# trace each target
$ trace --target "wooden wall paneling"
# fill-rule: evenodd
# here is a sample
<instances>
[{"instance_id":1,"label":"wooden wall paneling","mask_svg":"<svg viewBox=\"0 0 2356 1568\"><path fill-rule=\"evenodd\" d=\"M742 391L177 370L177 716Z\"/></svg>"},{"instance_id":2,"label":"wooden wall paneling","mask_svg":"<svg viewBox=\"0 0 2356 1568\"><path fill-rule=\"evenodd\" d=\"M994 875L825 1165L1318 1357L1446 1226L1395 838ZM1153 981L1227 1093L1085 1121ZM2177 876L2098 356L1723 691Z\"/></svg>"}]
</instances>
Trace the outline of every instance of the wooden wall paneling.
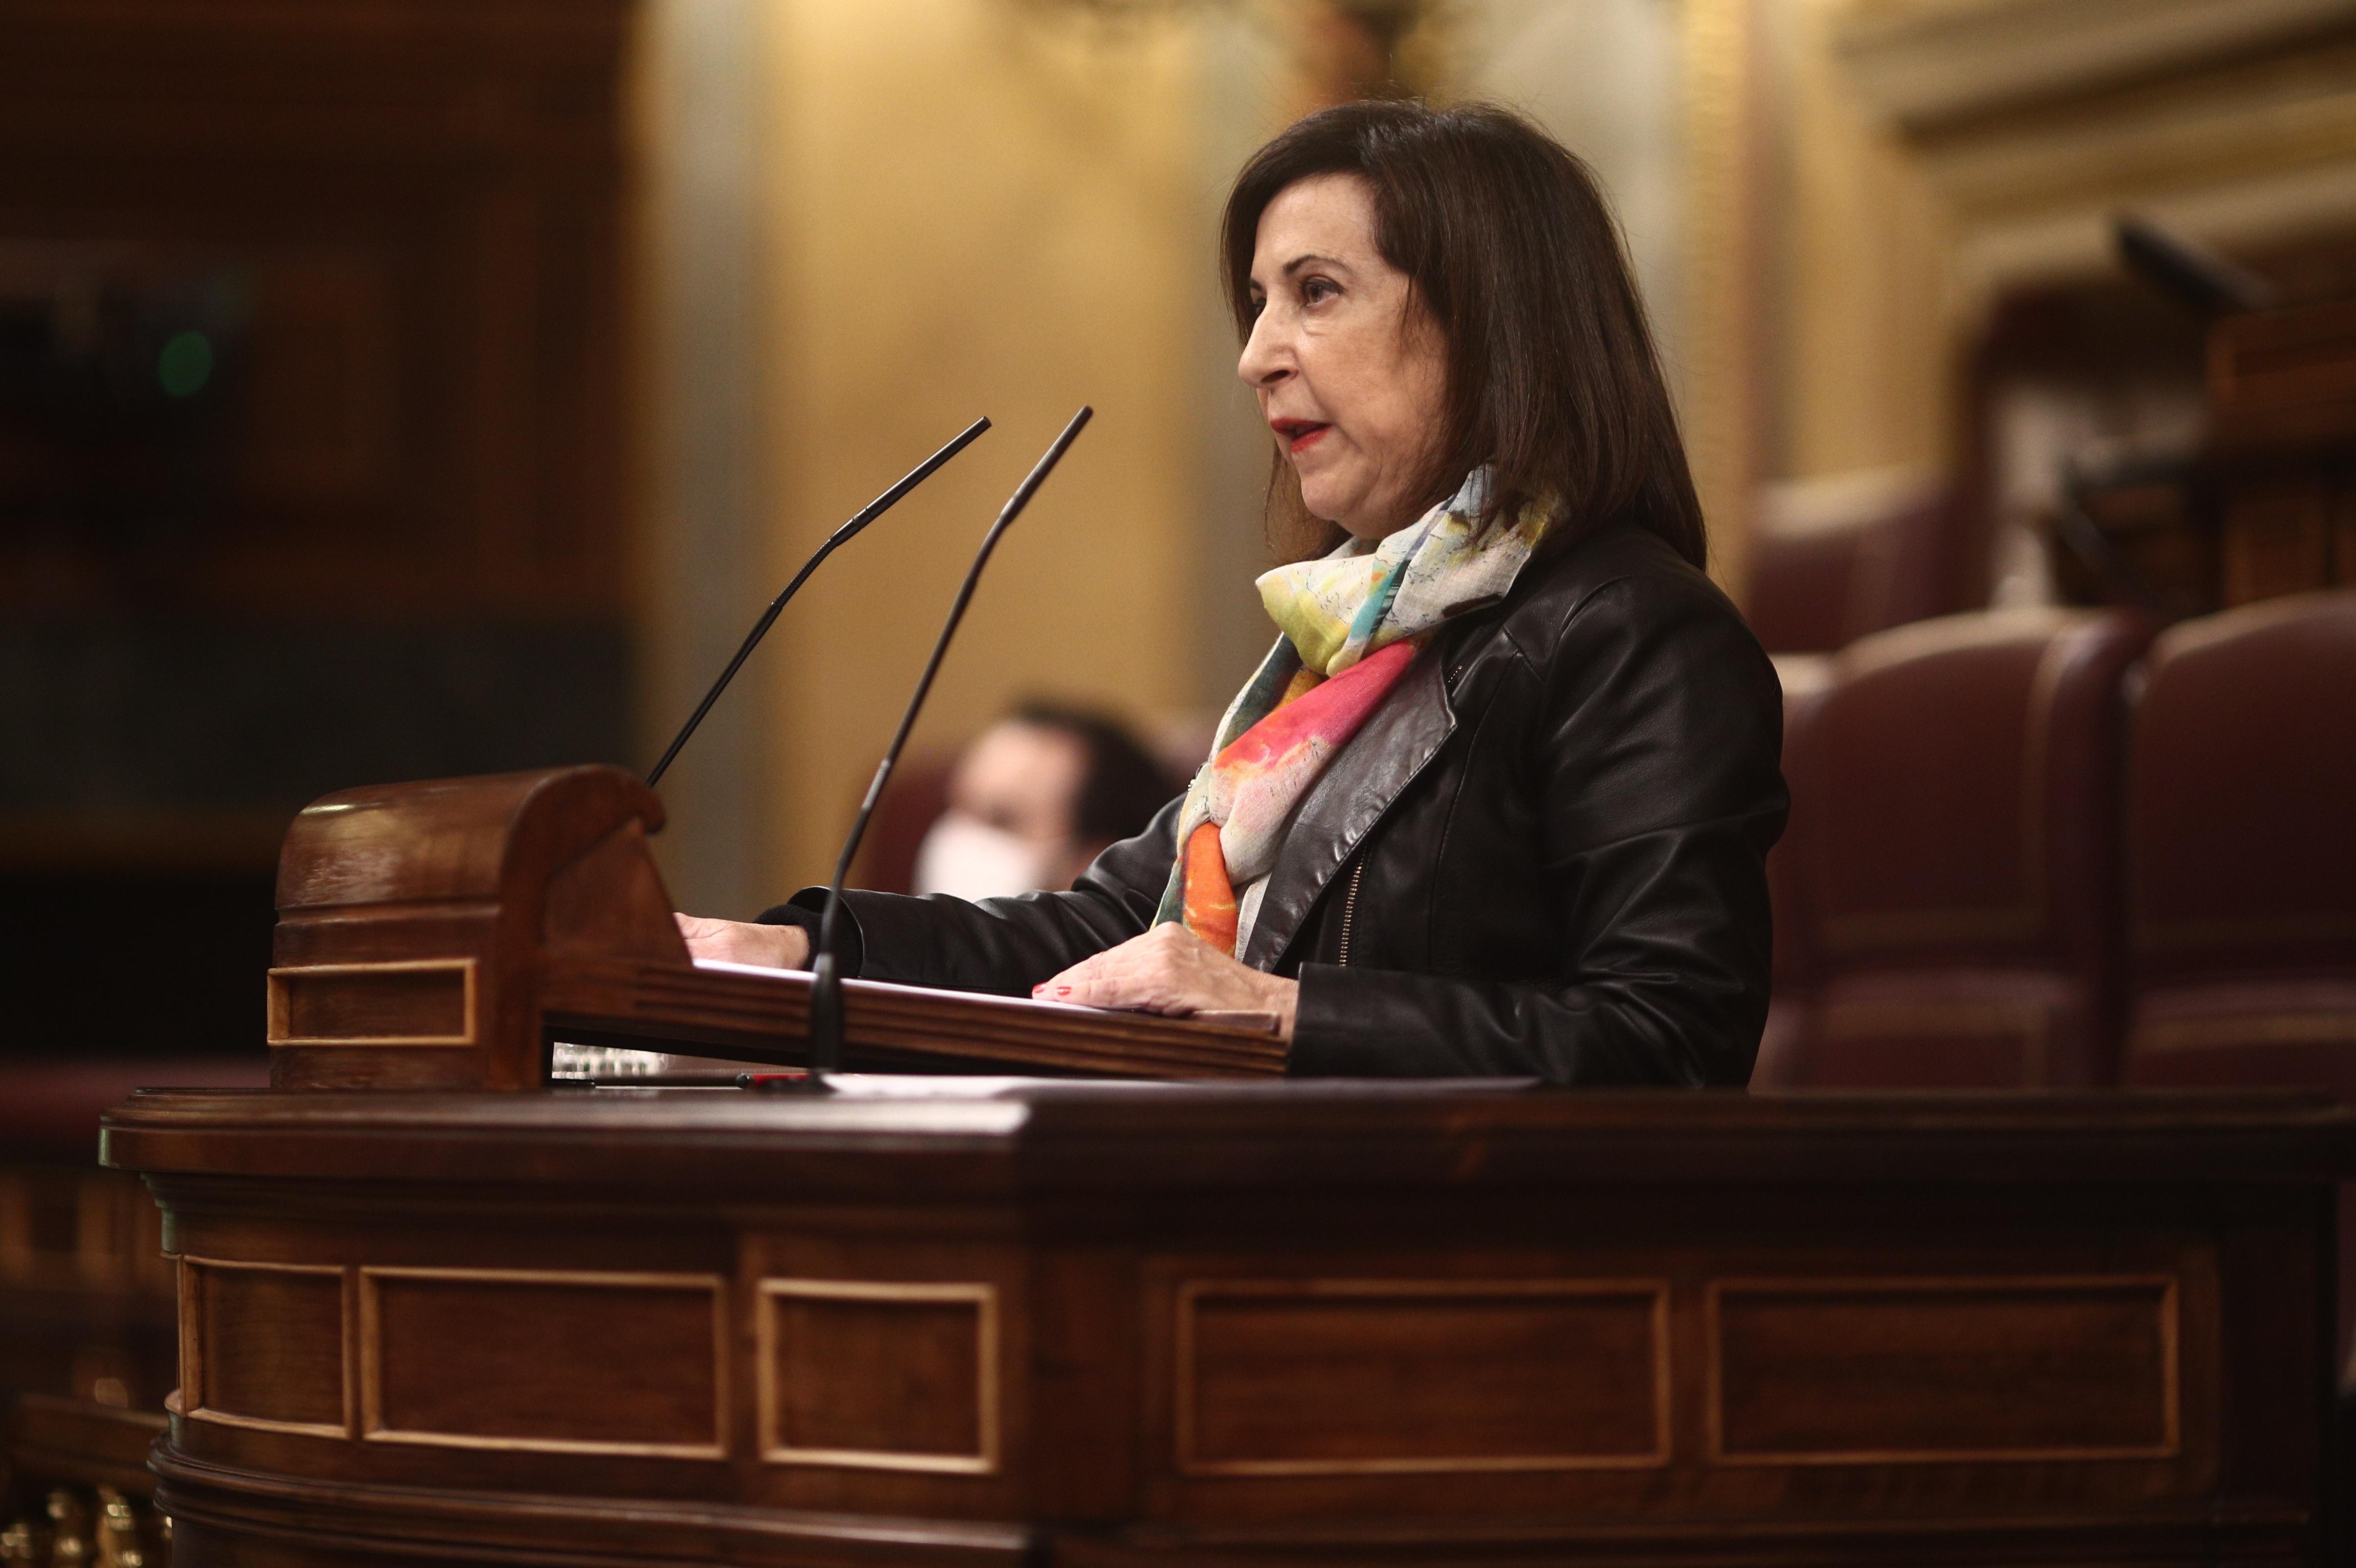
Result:
<instances>
[{"instance_id":1,"label":"wooden wall paneling","mask_svg":"<svg viewBox=\"0 0 2356 1568\"><path fill-rule=\"evenodd\" d=\"M776 1506L824 1509L856 1509L974 1519L1019 1517L1043 1455L1033 1441L1032 1366L1056 1348L1033 1342L1028 1281L1001 1213L954 1203L889 1211L866 1205L805 1208L770 1217L753 1232L743 1253L754 1359L745 1380L756 1408L755 1493Z\"/></svg>"},{"instance_id":2,"label":"wooden wall paneling","mask_svg":"<svg viewBox=\"0 0 2356 1568\"><path fill-rule=\"evenodd\" d=\"M2171 1275L2123 1275L2043 1278L1715 1280L1708 1285L1710 1450L1719 1463L1780 1465L2176 1458L2182 1451L2179 1283Z\"/></svg>"},{"instance_id":3,"label":"wooden wall paneling","mask_svg":"<svg viewBox=\"0 0 2356 1568\"><path fill-rule=\"evenodd\" d=\"M991 1475L1000 1467L1003 1341L995 1287L984 1283L780 1279L759 1281L757 1390L761 1407L760 1454L766 1464L845 1466L923 1473Z\"/></svg>"},{"instance_id":4,"label":"wooden wall paneling","mask_svg":"<svg viewBox=\"0 0 2356 1568\"><path fill-rule=\"evenodd\" d=\"M464 1449L718 1459L729 1454L732 1326L721 1276L609 1271L361 1266L358 1272L359 1432L363 1441Z\"/></svg>"},{"instance_id":5,"label":"wooden wall paneling","mask_svg":"<svg viewBox=\"0 0 2356 1568\"><path fill-rule=\"evenodd\" d=\"M1482 1280L1289 1279L1183 1281L1173 1299L1173 1418L1176 1469L1184 1476L1414 1475L1662 1466L1669 1461L1671 1377L1666 1282L1528 1278Z\"/></svg>"},{"instance_id":6,"label":"wooden wall paneling","mask_svg":"<svg viewBox=\"0 0 2356 1568\"><path fill-rule=\"evenodd\" d=\"M184 1256L180 1260L183 1365L179 1404L183 1417L264 1431L344 1439L353 1432L354 1413L349 1338L350 1285L348 1270L330 1265L290 1264Z\"/></svg>"},{"instance_id":7,"label":"wooden wall paneling","mask_svg":"<svg viewBox=\"0 0 2356 1568\"><path fill-rule=\"evenodd\" d=\"M321 5L301 0L13 0L0 23L0 306L12 331L65 320L50 301L78 300L107 321L203 307L217 361L204 394L169 404L127 359L153 409L128 408L94 461L62 399L0 393L0 728L23 740L0 779L0 868L27 908L111 871L129 893L188 893L266 929L268 906L253 880L294 805L341 783L629 757L634 645L628 571L621 252L627 177L623 90L635 0L391 0ZM252 1047L251 992L205 1003L177 1040L213 1055ZM343 1062L349 1080L451 1085L463 1053L402 1063L353 1049ZM155 1027L137 1006L74 1028L89 1049L153 1050ZM105 983L99 969L72 959L56 992ZM168 434L124 435L123 423L164 424Z\"/></svg>"},{"instance_id":8,"label":"wooden wall paneling","mask_svg":"<svg viewBox=\"0 0 2356 1568\"><path fill-rule=\"evenodd\" d=\"M230 505L173 590L184 602L444 613L460 607L617 616L621 612L619 293L624 0L553 0L467 8L409 0L370 7L195 6L142 4L13 6L0 88L0 258L35 244L54 268L144 278L206 271L234 281L252 299L251 361ZM0 591L25 592L20 564L0 550Z\"/></svg>"},{"instance_id":9,"label":"wooden wall paneling","mask_svg":"<svg viewBox=\"0 0 2356 1568\"><path fill-rule=\"evenodd\" d=\"M2001 1242L2013 1222L2006 1208L1911 1195L1877 1217L1852 1197L1785 1189L1772 1202L1680 1206L1646 1199L1607 1222L1571 1206L1520 1218L1549 1243L1503 1246L1469 1215L1434 1225L1394 1210L1389 1251L1303 1253L1275 1238L1301 1234L1304 1219L1267 1217L1259 1253L1161 1253L1146 1264L1154 1341L1144 1385L1152 1513L1198 1524L1373 1512L1436 1518L1497 1509L1633 1520L1771 1513L1799 1494L1901 1510L1932 1495L1979 1517L2029 1518L2060 1506L2107 1507L2199 1494L2213 1476L2219 1441L2215 1262L2205 1244L2115 1207L2068 1199L2056 1229L2107 1235L2098 1256L2028 1238ZM1251 1325L1266 1354L1214 1358L1224 1436L1251 1433L1254 1451L1207 1450L1194 1412L1205 1381L1185 1303L1221 1294L1376 1308L1330 1314L1306 1337ZM1562 1330L1514 1344L1448 1316L1447 1304L1573 1297L1618 1307L1650 1273L1660 1294L1658 1337ZM1647 1337L1660 1347L1659 1447L1630 1438L1598 1453L1607 1432L1635 1433ZM1467 1450L1466 1434L1512 1430L1552 1432L1552 1451ZM2117 1428L2081 1438L2037 1434L2093 1410ZM1437 1366L1482 1341L1490 1352L1475 1370L1443 1376ZM1714 1240L1667 1251L1630 1239L1645 1231ZM1386 1310L1402 1301L1436 1308L1416 1316ZM1616 1420L1595 1405L1617 1388ZM1382 1366L1420 1368L1387 1381Z\"/></svg>"}]
</instances>

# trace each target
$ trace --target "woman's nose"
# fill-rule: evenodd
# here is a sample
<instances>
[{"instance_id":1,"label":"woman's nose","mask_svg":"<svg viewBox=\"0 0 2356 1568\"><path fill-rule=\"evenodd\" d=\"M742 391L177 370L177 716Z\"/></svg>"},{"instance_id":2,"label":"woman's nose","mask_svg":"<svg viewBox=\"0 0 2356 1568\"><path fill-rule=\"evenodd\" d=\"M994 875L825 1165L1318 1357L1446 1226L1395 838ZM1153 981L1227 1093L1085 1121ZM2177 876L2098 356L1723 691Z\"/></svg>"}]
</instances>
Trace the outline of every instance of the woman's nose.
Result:
<instances>
[{"instance_id":1,"label":"woman's nose","mask_svg":"<svg viewBox=\"0 0 2356 1568\"><path fill-rule=\"evenodd\" d=\"M1276 320L1277 311L1264 308L1255 321L1237 361L1238 377L1254 389L1271 385L1284 379L1293 370L1288 338Z\"/></svg>"}]
</instances>

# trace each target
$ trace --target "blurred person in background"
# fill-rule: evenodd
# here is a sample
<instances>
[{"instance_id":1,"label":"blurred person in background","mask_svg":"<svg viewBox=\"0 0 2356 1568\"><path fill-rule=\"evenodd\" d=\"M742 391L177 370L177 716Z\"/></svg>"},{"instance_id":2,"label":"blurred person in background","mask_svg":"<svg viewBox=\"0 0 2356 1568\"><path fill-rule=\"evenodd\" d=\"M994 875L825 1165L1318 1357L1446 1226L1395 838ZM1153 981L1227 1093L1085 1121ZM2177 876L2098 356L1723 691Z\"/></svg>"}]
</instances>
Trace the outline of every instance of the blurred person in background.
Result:
<instances>
[{"instance_id":1,"label":"blurred person in background","mask_svg":"<svg viewBox=\"0 0 2356 1568\"><path fill-rule=\"evenodd\" d=\"M975 899L1069 887L1097 857L1114 843L1140 833L1180 787L1122 726L1101 714L1035 700L1023 704L976 738L960 755L949 778L948 808L925 834L916 859L913 892Z\"/></svg>"},{"instance_id":2,"label":"blurred person in background","mask_svg":"<svg viewBox=\"0 0 2356 1568\"><path fill-rule=\"evenodd\" d=\"M839 933L847 974L1177 1015L1258 1014L1290 1044L1289 1070L1307 1076L1532 1076L1557 1083L1744 1084L1767 1013L1771 929L1763 859L1784 824L1780 687L1742 618L1706 575L1706 532L1667 392L1613 221L1586 166L1526 120L1499 109L1368 101L1310 115L1258 151L1240 173L1223 220L1225 281L1242 344L1237 373L1255 394L1277 447L1270 521L1292 546L1257 585L1280 636L1229 710L1195 781L1142 832L1101 854L1069 891L975 901L850 893ZM795 967L806 962L825 893L808 888L754 924L680 917L696 956Z\"/></svg>"}]
</instances>

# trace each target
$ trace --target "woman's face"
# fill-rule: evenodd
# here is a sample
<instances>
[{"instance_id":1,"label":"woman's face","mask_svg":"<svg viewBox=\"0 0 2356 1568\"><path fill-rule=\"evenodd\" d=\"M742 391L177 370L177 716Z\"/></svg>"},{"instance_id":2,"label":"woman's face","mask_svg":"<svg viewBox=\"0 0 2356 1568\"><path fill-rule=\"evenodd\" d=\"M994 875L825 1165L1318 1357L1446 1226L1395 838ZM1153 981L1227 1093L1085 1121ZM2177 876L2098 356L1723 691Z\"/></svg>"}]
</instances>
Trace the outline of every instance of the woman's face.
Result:
<instances>
[{"instance_id":1,"label":"woman's face","mask_svg":"<svg viewBox=\"0 0 2356 1568\"><path fill-rule=\"evenodd\" d=\"M1363 539L1376 540L1417 520L1418 489L1442 429L1445 367L1440 331L1410 290L1408 277L1380 256L1371 188L1359 176L1340 174L1305 178L1281 190L1260 215L1249 277L1256 317L1237 370L1256 392L1264 416L1297 472L1307 510Z\"/></svg>"}]
</instances>

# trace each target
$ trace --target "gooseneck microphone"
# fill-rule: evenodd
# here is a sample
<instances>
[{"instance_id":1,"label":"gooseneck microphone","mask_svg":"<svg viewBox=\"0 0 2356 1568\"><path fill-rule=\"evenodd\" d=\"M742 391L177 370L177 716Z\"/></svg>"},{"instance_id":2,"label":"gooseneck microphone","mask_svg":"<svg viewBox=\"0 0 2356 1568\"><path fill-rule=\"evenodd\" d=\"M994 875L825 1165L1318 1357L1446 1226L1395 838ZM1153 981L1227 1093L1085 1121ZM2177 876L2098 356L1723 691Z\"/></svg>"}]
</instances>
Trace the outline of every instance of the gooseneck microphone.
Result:
<instances>
[{"instance_id":1,"label":"gooseneck microphone","mask_svg":"<svg viewBox=\"0 0 2356 1568\"><path fill-rule=\"evenodd\" d=\"M650 788L656 785L778 617L788 601L830 554L856 535L991 425L986 416L975 422L841 526L819 547L754 625L742 644L645 779Z\"/></svg>"},{"instance_id":2,"label":"gooseneck microphone","mask_svg":"<svg viewBox=\"0 0 2356 1568\"><path fill-rule=\"evenodd\" d=\"M875 772L839 856L829 888L812 961L809 1020L809 1078L803 1081L809 1089L825 1090L824 1075L840 1068L843 1040L841 983L832 946L849 869L983 571L1001 536L1020 514L1093 414L1091 406L1081 407L1012 495L985 536L959 589L903 717Z\"/></svg>"}]
</instances>

